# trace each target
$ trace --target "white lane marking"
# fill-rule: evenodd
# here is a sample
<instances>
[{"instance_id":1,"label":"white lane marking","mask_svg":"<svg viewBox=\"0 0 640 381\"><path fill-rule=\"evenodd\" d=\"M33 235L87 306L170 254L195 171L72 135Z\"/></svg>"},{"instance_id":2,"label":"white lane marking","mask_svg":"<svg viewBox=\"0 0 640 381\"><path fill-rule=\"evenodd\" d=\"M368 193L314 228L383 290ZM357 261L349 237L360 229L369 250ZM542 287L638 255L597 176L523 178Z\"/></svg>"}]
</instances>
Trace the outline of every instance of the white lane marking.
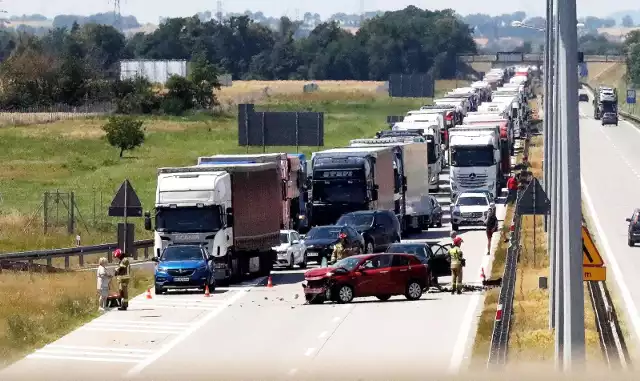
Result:
<instances>
[{"instance_id":1,"label":"white lane marking","mask_svg":"<svg viewBox=\"0 0 640 381\"><path fill-rule=\"evenodd\" d=\"M308 348L305 353L305 357L306 356L308 357L312 355L315 350L315 348Z\"/></svg>"},{"instance_id":2,"label":"white lane marking","mask_svg":"<svg viewBox=\"0 0 640 381\"><path fill-rule=\"evenodd\" d=\"M28 359L44 359L67 360L80 361L103 362L110 362L115 363L119 362L134 363L140 363L140 360L136 359L118 358L108 357L92 357L70 356L62 356L39 354L33 354L26 357Z\"/></svg>"},{"instance_id":3,"label":"white lane marking","mask_svg":"<svg viewBox=\"0 0 640 381\"><path fill-rule=\"evenodd\" d=\"M594 223L601 245L604 250L604 255L606 260L609 264L614 273L615 280L620 290L627 310L636 334L636 339L640 339L640 317L636 306L629 289L626 284L623 274L610 246L608 239L601 224L587 186L581 175L581 182L582 192L589 211L591 219Z\"/></svg>"},{"instance_id":4,"label":"white lane marking","mask_svg":"<svg viewBox=\"0 0 640 381\"><path fill-rule=\"evenodd\" d=\"M288 373L291 377L292 376L296 374L298 370L297 368L295 368L291 369Z\"/></svg>"},{"instance_id":5,"label":"white lane marking","mask_svg":"<svg viewBox=\"0 0 640 381\"><path fill-rule=\"evenodd\" d=\"M611 144L614 148L616 153L618 156L627 166L635 175L636 177L640 179L640 175L636 169L635 169L621 152L613 141L608 134L603 131L602 130L603 135L609 140Z\"/></svg>"},{"instance_id":6,"label":"white lane marking","mask_svg":"<svg viewBox=\"0 0 640 381\"><path fill-rule=\"evenodd\" d=\"M51 344L41 348L43 349L47 348L52 349L60 349L83 350L89 350L109 352L120 352L131 353L135 352L142 353L151 353L154 351L152 350L143 349L123 348L97 347L95 346L75 346L65 345Z\"/></svg>"},{"instance_id":7,"label":"white lane marking","mask_svg":"<svg viewBox=\"0 0 640 381\"><path fill-rule=\"evenodd\" d=\"M318 339L322 339L328 335L328 332L326 331L321 332L318 336Z\"/></svg>"},{"instance_id":8,"label":"white lane marking","mask_svg":"<svg viewBox=\"0 0 640 381\"><path fill-rule=\"evenodd\" d=\"M338 322L341 318L338 316L337 316L333 318L332 321L334 323Z\"/></svg>"},{"instance_id":9,"label":"white lane marking","mask_svg":"<svg viewBox=\"0 0 640 381\"><path fill-rule=\"evenodd\" d=\"M36 352L35 354L52 355L66 355L89 356L87 357L96 356L123 357L132 358L139 358L139 360L143 360L147 355L138 353L137 354L131 353L119 353L113 352L109 353L96 351L84 351L66 350L48 349L44 349Z\"/></svg>"},{"instance_id":10,"label":"white lane marking","mask_svg":"<svg viewBox=\"0 0 640 381\"><path fill-rule=\"evenodd\" d=\"M244 297L249 292L250 288L241 291L227 299L226 299L224 304L209 313L203 318L195 322L185 331L164 346L157 352L153 354L145 360L130 370L127 375L132 376L140 373L141 371L166 354L172 349L208 323L232 304ZM252 283L252 286L256 286L265 280L267 277L263 277Z\"/></svg>"}]
</instances>

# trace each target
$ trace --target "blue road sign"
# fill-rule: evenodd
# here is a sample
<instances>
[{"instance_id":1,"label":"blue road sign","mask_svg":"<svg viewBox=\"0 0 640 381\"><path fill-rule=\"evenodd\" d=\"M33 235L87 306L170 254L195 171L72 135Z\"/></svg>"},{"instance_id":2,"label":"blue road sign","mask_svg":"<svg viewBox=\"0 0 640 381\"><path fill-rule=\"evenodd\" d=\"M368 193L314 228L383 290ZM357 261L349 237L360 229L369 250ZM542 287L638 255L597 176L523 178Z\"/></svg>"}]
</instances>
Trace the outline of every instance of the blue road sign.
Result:
<instances>
[{"instance_id":1,"label":"blue road sign","mask_svg":"<svg viewBox=\"0 0 640 381\"><path fill-rule=\"evenodd\" d=\"M636 102L636 90L634 89L627 89L626 103L629 104L635 104Z\"/></svg>"},{"instance_id":2,"label":"blue road sign","mask_svg":"<svg viewBox=\"0 0 640 381\"><path fill-rule=\"evenodd\" d=\"M579 66L579 76L583 78L588 76L588 71L587 64L585 63L580 63Z\"/></svg>"}]
</instances>

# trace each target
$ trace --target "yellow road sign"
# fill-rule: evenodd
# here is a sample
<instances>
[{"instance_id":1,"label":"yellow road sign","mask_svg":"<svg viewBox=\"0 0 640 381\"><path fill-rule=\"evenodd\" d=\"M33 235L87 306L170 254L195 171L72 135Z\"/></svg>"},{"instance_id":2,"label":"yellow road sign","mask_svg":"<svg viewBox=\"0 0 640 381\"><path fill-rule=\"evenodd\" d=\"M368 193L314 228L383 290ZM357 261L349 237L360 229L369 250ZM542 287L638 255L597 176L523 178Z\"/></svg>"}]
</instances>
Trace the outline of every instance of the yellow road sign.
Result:
<instances>
[{"instance_id":1,"label":"yellow road sign","mask_svg":"<svg viewBox=\"0 0 640 381\"><path fill-rule=\"evenodd\" d=\"M583 257L583 267L600 267L604 266L603 260L599 252L592 239L587 227L583 225L582 228L582 235Z\"/></svg>"},{"instance_id":2,"label":"yellow road sign","mask_svg":"<svg viewBox=\"0 0 640 381\"><path fill-rule=\"evenodd\" d=\"M606 281L606 268L604 267L583 267L583 281Z\"/></svg>"}]
</instances>

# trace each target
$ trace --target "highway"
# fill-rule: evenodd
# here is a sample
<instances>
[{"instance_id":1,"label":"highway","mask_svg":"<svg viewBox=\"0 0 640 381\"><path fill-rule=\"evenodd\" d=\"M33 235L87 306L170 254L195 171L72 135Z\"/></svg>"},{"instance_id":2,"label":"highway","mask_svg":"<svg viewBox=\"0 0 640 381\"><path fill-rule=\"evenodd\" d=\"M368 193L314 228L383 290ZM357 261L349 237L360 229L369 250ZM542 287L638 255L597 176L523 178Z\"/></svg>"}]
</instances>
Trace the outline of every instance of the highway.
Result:
<instances>
[{"instance_id":1,"label":"highway","mask_svg":"<svg viewBox=\"0 0 640 381\"><path fill-rule=\"evenodd\" d=\"M635 341L640 337L640 317L638 313L640 302L640 260L640 247L629 247L627 243L627 234L628 224L625 219L631 217L634 208L640 207L637 196L640 185L640 130L630 122L621 120L618 126L612 125L602 126L600 121L593 120L593 109L590 102L582 102L580 106L581 172L583 203L594 224L596 239L602 251L601 254L607 267L607 278L615 281L623 307L618 309L625 311L627 326ZM589 92L590 100L594 98Z\"/></svg>"},{"instance_id":2,"label":"highway","mask_svg":"<svg viewBox=\"0 0 640 381\"><path fill-rule=\"evenodd\" d=\"M427 293L419 301L409 302L403 297L395 297L384 303L374 298L357 300L350 304L305 305L302 290L303 270L273 271L273 288L266 288L264 278L227 288L219 288L209 299L200 294L181 294L153 295L150 300L141 295L131 301L129 312L111 311L7 368L0 375L1 380L44 378L53 379L91 379L102 376L112 379L152 379L205 376L220 379L325 379L338 378L396 379L403 376L412 377L455 372L464 367L469 358L484 297L480 292L457 295L446 293ZM486 236L483 227L460 229L467 262L464 278L467 283L479 283L482 267L488 275L493 255L486 255ZM430 229L412 240L450 242L449 195L443 194L438 197L447 212L443 228ZM505 207L499 202L497 210L499 220L504 219ZM448 189L448 175L441 175L442 188ZM500 236L496 233L493 244L494 249ZM441 283L450 283L448 277L439 279Z\"/></svg>"}]
</instances>

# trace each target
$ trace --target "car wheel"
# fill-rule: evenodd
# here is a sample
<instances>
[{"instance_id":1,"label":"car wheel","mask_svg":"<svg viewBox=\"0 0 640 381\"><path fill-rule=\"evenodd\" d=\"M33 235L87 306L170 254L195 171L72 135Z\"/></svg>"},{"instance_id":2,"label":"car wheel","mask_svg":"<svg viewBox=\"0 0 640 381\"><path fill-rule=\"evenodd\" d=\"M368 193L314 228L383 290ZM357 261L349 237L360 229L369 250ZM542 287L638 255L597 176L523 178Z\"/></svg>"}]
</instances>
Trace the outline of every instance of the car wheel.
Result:
<instances>
[{"instance_id":1,"label":"car wheel","mask_svg":"<svg viewBox=\"0 0 640 381\"><path fill-rule=\"evenodd\" d=\"M366 253L369 254L373 253L374 251L374 247L372 243L372 242L368 241L370 242L366 242Z\"/></svg>"},{"instance_id":2,"label":"car wheel","mask_svg":"<svg viewBox=\"0 0 640 381\"><path fill-rule=\"evenodd\" d=\"M295 261L294 259L294 255L292 254L290 254L289 262L287 268L288 269L293 269Z\"/></svg>"},{"instance_id":3,"label":"car wheel","mask_svg":"<svg viewBox=\"0 0 640 381\"><path fill-rule=\"evenodd\" d=\"M301 269L305 269L307 266L307 254L305 251L303 254L303 259L299 266Z\"/></svg>"},{"instance_id":4,"label":"car wheel","mask_svg":"<svg viewBox=\"0 0 640 381\"><path fill-rule=\"evenodd\" d=\"M440 215L438 223L437 222L437 227L440 228L443 226L442 217L442 215Z\"/></svg>"},{"instance_id":5,"label":"car wheel","mask_svg":"<svg viewBox=\"0 0 640 381\"><path fill-rule=\"evenodd\" d=\"M209 292L212 293L215 291L216 284L215 279L211 279L211 280L208 284ZM206 288L204 290L206 293Z\"/></svg>"},{"instance_id":6,"label":"car wheel","mask_svg":"<svg viewBox=\"0 0 640 381\"><path fill-rule=\"evenodd\" d=\"M407 285L405 295L408 300L416 300L420 299L423 293L423 289L419 282L412 280Z\"/></svg>"},{"instance_id":7,"label":"car wheel","mask_svg":"<svg viewBox=\"0 0 640 381\"><path fill-rule=\"evenodd\" d=\"M459 225L455 224L452 223L452 229L453 231L457 231L459 229Z\"/></svg>"},{"instance_id":8,"label":"car wheel","mask_svg":"<svg viewBox=\"0 0 640 381\"><path fill-rule=\"evenodd\" d=\"M157 295L161 295L165 293L167 291L163 288L159 287L156 286L154 289L155 294Z\"/></svg>"},{"instance_id":9,"label":"car wheel","mask_svg":"<svg viewBox=\"0 0 640 381\"><path fill-rule=\"evenodd\" d=\"M628 246L633 247L634 245L634 241L632 239L628 239Z\"/></svg>"},{"instance_id":10,"label":"car wheel","mask_svg":"<svg viewBox=\"0 0 640 381\"><path fill-rule=\"evenodd\" d=\"M342 285L337 289L336 298L337 302L341 304L348 303L349 303L353 300L354 296L354 292L352 287L348 285Z\"/></svg>"},{"instance_id":11,"label":"car wheel","mask_svg":"<svg viewBox=\"0 0 640 381\"><path fill-rule=\"evenodd\" d=\"M378 295L375 297L382 301L386 301L390 299L391 295Z\"/></svg>"}]
</instances>

